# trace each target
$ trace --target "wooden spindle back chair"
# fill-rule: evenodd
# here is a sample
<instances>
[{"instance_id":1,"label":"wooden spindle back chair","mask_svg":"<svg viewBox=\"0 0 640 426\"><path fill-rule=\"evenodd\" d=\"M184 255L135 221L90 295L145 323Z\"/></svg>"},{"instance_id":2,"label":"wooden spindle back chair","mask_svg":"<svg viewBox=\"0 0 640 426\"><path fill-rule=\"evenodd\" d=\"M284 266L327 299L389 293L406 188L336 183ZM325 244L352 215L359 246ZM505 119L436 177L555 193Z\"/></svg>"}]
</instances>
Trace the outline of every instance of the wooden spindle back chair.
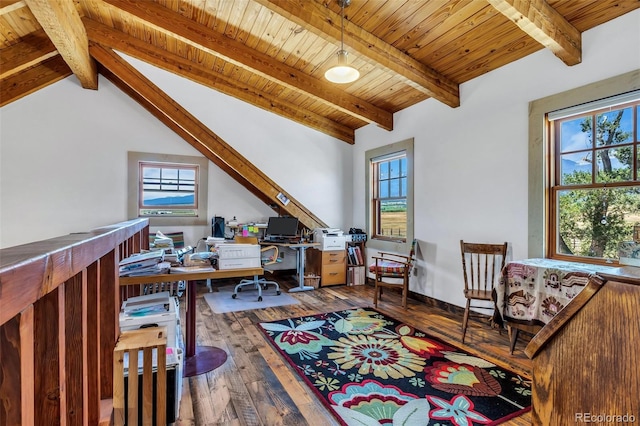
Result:
<instances>
[{"instance_id":1,"label":"wooden spindle back chair","mask_svg":"<svg viewBox=\"0 0 640 426\"><path fill-rule=\"evenodd\" d=\"M461 251L464 282L464 295L467 300L462 323L462 342L464 343L471 308L488 309L493 310L494 308L485 303L480 305L472 305L472 301L490 302L492 299L492 292L495 285L505 264L507 251L507 243L499 244L475 243L467 243L460 239L460 245Z\"/></svg>"}]
</instances>

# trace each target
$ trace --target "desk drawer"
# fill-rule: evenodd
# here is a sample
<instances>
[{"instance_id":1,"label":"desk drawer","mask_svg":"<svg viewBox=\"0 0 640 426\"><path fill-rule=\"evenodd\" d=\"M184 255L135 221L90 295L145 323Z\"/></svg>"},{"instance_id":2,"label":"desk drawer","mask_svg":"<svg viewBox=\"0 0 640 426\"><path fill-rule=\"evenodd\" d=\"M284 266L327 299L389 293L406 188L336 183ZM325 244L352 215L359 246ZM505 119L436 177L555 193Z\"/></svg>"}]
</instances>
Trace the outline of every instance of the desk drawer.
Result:
<instances>
[{"instance_id":1,"label":"desk drawer","mask_svg":"<svg viewBox=\"0 0 640 426\"><path fill-rule=\"evenodd\" d=\"M342 284L346 284L346 271L344 263L340 264L323 265L321 276L321 284L322 286Z\"/></svg>"},{"instance_id":2,"label":"desk drawer","mask_svg":"<svg viewBox=\"0 0 640 426\"><path fill-rule=\"evenodd\" d=\"M346 259L346 253L343 249L339 251L322 251L322 262L323 266L328 265L342 264L344 267Z\"/></svg>"}]
</instances>

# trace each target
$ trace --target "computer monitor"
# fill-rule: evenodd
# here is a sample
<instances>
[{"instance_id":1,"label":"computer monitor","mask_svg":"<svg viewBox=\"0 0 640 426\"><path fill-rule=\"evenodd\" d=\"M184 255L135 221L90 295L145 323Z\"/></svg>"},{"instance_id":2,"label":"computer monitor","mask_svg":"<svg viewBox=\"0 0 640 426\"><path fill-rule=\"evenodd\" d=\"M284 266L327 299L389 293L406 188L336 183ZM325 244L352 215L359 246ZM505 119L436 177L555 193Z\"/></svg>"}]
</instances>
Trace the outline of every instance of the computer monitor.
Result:
<instances>
[{"instance_id":1,"label":"computer monitor","mask_svg":"<svg viewBox=\"0 0 640 426\"><path fill-rule=\"evenodd\" d=\"M265 233L267 237L296 237L298 230L298 219L294 217L270 217L269 219L267 228Z\"/></svg>"}]
</instances>

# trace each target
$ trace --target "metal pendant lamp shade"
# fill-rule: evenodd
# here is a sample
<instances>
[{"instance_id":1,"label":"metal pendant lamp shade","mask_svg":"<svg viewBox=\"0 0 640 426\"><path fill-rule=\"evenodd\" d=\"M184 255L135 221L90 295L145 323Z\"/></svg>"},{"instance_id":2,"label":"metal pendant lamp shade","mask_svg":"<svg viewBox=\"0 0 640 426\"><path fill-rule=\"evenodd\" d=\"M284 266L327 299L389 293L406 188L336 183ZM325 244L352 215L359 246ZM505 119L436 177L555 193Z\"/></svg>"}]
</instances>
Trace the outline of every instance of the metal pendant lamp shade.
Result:
<instances>
[{"instance_id":1,"label":"metal pendant lamp shade","mask_svg":"<svg viewBox=\"0 0 640 426\"><path fill-rule=\"evenodd\" d=\"M344 49L344 8L350 4L350 0L337 0L341 7L341 48L337 53L337 64L325 72L325 78L332 83L344 84L353 82L359 78L360 74L358 70L348 65L347 60L348 54Z\"/></svg>"}]
</instances>

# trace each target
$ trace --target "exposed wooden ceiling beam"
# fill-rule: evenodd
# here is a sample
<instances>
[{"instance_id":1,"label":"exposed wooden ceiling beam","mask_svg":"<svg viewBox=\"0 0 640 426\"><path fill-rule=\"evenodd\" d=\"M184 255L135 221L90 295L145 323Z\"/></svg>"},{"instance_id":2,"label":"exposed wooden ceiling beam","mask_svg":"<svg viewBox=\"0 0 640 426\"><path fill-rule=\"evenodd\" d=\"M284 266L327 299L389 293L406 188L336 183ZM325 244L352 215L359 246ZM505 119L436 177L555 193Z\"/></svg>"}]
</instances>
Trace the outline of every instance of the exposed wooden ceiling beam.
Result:
<instances>
[{"instance_id":1,"label":"exposed wooden ceiling beam","mask_svg":"<svg viewBox=\"0 0 640 426\"><path fill-rule=\"evenodd\" d=\"M572 66L581 62L581 33L559 13L544 0L487 0L492 6L506 17L512 21L528 35L550 50L567 65Z\"/></svg>"},{"instance_id":2,"label":"exposed wooden ceiling beam","mask_svg":"<svg viewBox=\"0 0 640 426\"><path fill-rule=\"evenodd\" d=\"M393 130L393 114L385 110L347 93L331 84L307 75L263 53L248 47L244 44L230 38L154 2L125 0L105 0L105 2L131 14L159 31L169 34L186 43L223 59L237 66L250 71L284 86L303 93L338 110L369 123L374 123L387 130Z\"/></svg>"},{"instance_id":3,"label":"exposed wooden ceiling beam","mask_svg":"<svg viewBox=\"0 0 640 426\"><path fill-rule=\"evenodd\" d=\"M348 143L353 144L355 139L354 130L344 125L285 101L278 100L274 95L258 91L254 88L239 81L225 76L182 57L174 54L85 17L83 21L90 41L95 42L130 55L153 65L214 89L309 127Z\"/></svg>"},{"instance_id":4,"label":"exposed wooden ceiling beam","mask_svg":"<svg viewBox=\"0 0 640 426\"><path fill-rule=\"evenodd\" d=\"M460 106L459 88L458 84L399 50L349 21L344 21L345 45L354 50L353 54L358 55L375 63L376 67L386 68L394 73L408 85L452 107ZM336 42L340 42L341 32L341 16L327 8L324 4L308 0L283 1L279 0L253 0L318 35Z\"/></svg>"},{"instance_id":5,"label":"exposed wooden ceiling beam","mask_svg":"<svg viewBox=\"0 0 640 426\"><path fill-rule=\"evenodd\" d=\"M58 54L57 50L44 31L41 30L22 37L21 42L11 46L2 50L2 54L0 57L0 78L5 78L11 75L19 73L28 68L38 64Z\"/></svg>"},{"instance_id":6,"label":"exposed wooden ceiling beam","mask_svg":"<svg viewBox=\"0 0 640 426\"><path fill-rule=\"evenodd\" d=\"M0 16L7 14L21 8L26 7L26 3L22 0L2 0L4 1L0 1Z\"/></svg>"},{"instance_id":7,"label":"exposed wooden ceiling beam","mask_svg":"<svg viewBox=\"0 0 640 426\"><path fill-rule=\"evenodd\" d=\"M88 41L86 33L78 12L72 0L26 0L27 5L57 49L81 83L82 87L89 89L98 89L97 66L91 58L88 51Z\"/></svg>"},{"instance_id":8,"label":"exposed wooden ceiling beam","mask_svg":"<svg viewBox=\"0 0 640 426\"><path fill-rule=\"evenodd\" d=\"M19 73L12 73L7 77L0 80L0 107L8 104L65 78L73 74L69 67L61 56L57 55L48 59L36 66L26 69Z\"/></svg>"},{"instance_id":9,"label":"exposed wooden ceiling beam","mask_svg":"<svg viewBox=\"0 0 640 426\"><path fill-rule=\"evenodd\" d=\"M262 200L269 200L269 204L273 203L278 204L281 210L299 219L302 224L311 229L318 227L327 227L324 223L244 157L221 138L129 64L111 49L95 44L91 44L89 49L92 56L127 88L127 93L135 93L134 98L163 122L183 138L206 157L216 164L245 186L252 187L251 192L258 191ZM285 207L277 199L279 193L286 195L290 201Z\"/></svg>"}]
</instances>

